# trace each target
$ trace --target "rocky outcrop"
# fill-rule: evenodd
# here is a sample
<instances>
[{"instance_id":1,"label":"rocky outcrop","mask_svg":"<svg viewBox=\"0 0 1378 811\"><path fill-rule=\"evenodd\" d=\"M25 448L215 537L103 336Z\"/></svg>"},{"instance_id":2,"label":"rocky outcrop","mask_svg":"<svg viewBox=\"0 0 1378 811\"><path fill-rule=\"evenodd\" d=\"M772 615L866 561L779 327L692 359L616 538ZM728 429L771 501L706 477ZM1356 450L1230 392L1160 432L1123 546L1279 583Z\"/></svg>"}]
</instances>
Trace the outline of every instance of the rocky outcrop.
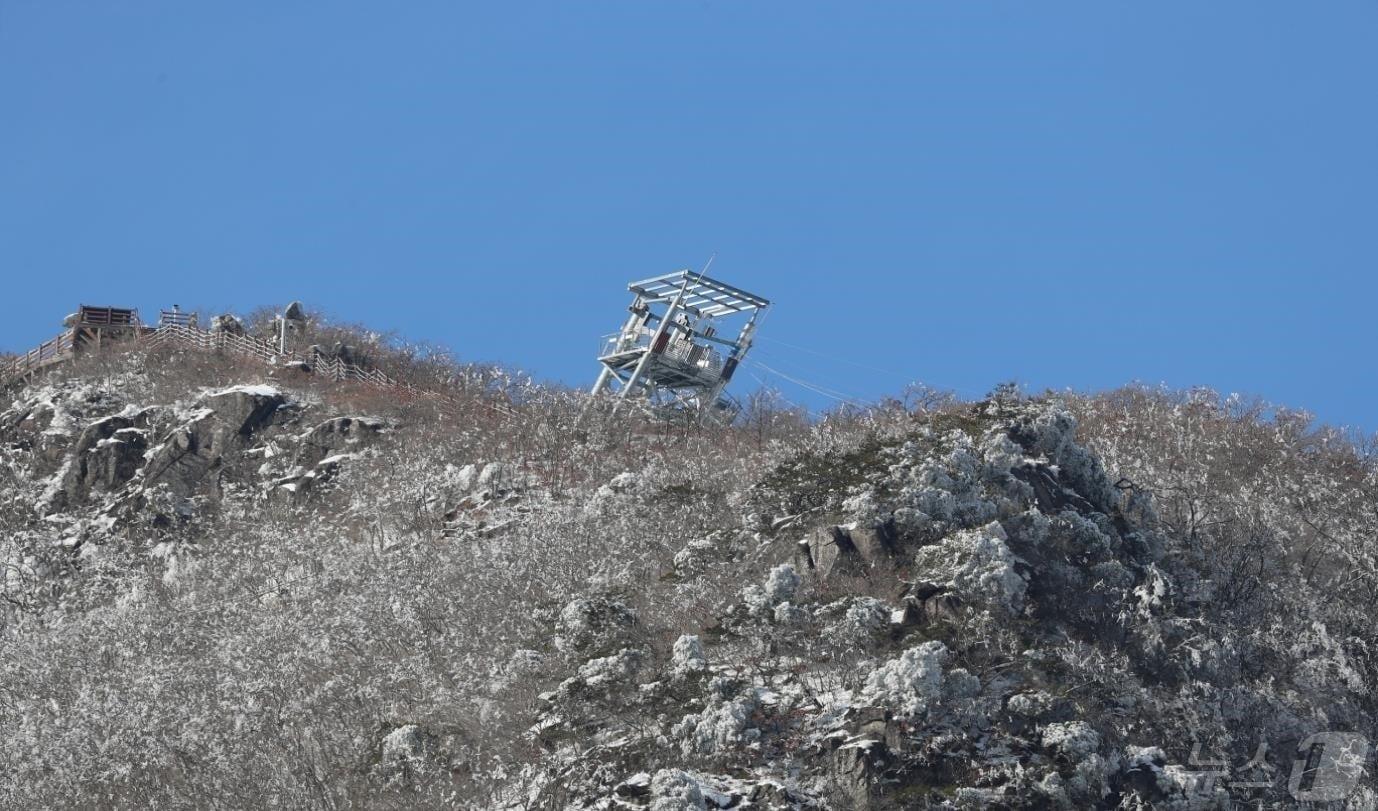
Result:
<instances>
[{"instance_id":1,"label":"rocky outcrop","mask_svg":"<svg viewBox=\"0 0 1378 811\"><path fill-rule=\"evenodd\" d=\"M1091 503L1061 480L1061 474L1056 468L1045 464L1025 463L1011 469L1011 475L1032 487L1037 505L1046 512L1055 513L1065 509L1072 509L1082 513L1091 513L1096 510Z\"/></svg>"},{"instance_id":2,"label":"rocky outcrop","mask_svg":"<svg viewBox=\"0 0 1378 811\"><path fill-rule=\"evenodd\" d=\"M357 416L341 416L322 422L301 437L294 463L303 467L313 467L327 458L354 451L373 443L383 434L387 427L386 423L379 419Z\"/></svg>"},{"instance_id":3,"label":"rocky outcrop","mask_svg":"<svg viewBox=\"0 0 1378 811\"><path fill-rule=\"evenodd\" d=\"M54 409L51 403L41 402L19 403L0 415L0 437L10 441L15 441L25 434L36 434L47 428L52 422L54 415Z\"/></svg>"},{"instance_id":4,"label":"rocky outcrop","mask_svg":"<svg viewBox=\"0 0 1378 811\"><path fill-rule=\"evenodd\" d=\"M172 432L153 453L144 471L143 482L145 487L164 485L177 495L187 495L194 492L209 472L222 464L227 454L245 447L255 435L267 429L279 418L287 405L286 397L276 389L266 386L240 386L206 395L201 398L202 409Z\"/></svg>"},{"instance_id":5,"label":"rocky outcrop","mask_svg":"<svg viewBox=\"0 0 1378 811\"><path fill-rule=\"evenodd\" d=\"M214 317L211 322L210 331L217 333L223 333L240 336L246 335L246 329L243 322L237 317L231 314L223 314Z\"/></svg>"},{"instance_id":6,"label":"rocky outcrop","mask_svg":"<svg viewBox=\"0 0 1378 811\"><path fill-rule=\"evenodd\" d=\"M354 365L364 365L367 359L364 352L352 345L341 342L336 342L330 346L314 344L309 347L307 353L312 358Z\"/></svg>"},{"instance_id":7,"label":"rocky outcrop","mask_svg":"<svg viewBox=\"0 0 1378 811\"><path fill-rule=\"evenodd\" d=\"M1123 514L1099 463L1070 439L1075 425L1051 408L971 414L955 431L927 428L895 443L840 460L869 467L845 474L830 460L806 460L795 469L828 471L837 492L818 497L830 521L796 529L796 520L753 521L748 546L763 561L793 558L770 569L762 584L747 586L704 635L683 634L659 661L649 652L633 668L616 668L618 689L631 698L624 711L655 728L645 744L659 759L631 760L620 794L632 808L655 764L675 763L709 809L720 779L713 771L750 762L754 776L788 784L779 807L893 808L1096 807L1123 766L1113 753L1128 742L1060 696L1063 662L1034 654L1052 638L1069 647L1124 644L1101 630L1152 575L1153 558L1125 539L1134 532L1152 533ZM591 692L555 691L543 722L585 736L598 732L607 715L588 711ZM575 601L561 624L628 629L607 606ZM676 579L712 568L687 564L715 545L691 540L674 562ZM571 686L592 666L609 671L616 660L600 650L601 660L571 655ZM1158 773L1142 763L1122 779L1141 793L1156 785ZM802 677L723 664L745 658L784 663ZM755 793L735 787L721 795L736 805ZM777 770L780 752L801 752L788 769ZM791 501L772 491L765 505ZM591 773L589 785L616 786ZM648 802L660 798L652 780Z\"/></svg>"},{"instance_id":8,"label":"rocky outcrop","mask_svg":"<svg viewBox=\"0 0 1378 811\"><path fill-rule=\"evenodd\" d=\"M892 623L901 629L943 621L959 620L962 603L961 599L944 586L925 581L919 581L911 586L904 599L902 607L898 615L892 618Z\"/></svg>"},{"instance_id":9,"label":"rocky outcrop","mask_svg":"<svg viewBox=\"0 0 1378 811\"><path fill-rule=\"evenodd\" d=\"M0 441L18 450L35 452L45 465L55 465L60 462L70 442L70 437L64 433L51 434L49 430L56 417L56 409L50 401L31 401L17 404L0 415Z\"/></svg>"},{"instance_id":10,"label":"rocky outcrop","mask_svg":"<svg viewBox=\"0 0 1378 811\"><path fill-rule=\"evenodd\" d=\"M803 567L824 578L834 575L864 575L873 568L891 565L902 550L892 522L880 522L869 526L827 526L813 531L799 546L799 553Z\"/></svg>"},{"instance_id":11,"label":"rocky outcrop","mask_svg":"<svg viewBox=\"0 0 1378 811\"><path fill-rule=\"evenodd\" d=\"M132 479L143 464L145 452L149 446L149 423L155 409L144 410L107 417L90 424L83 430L71 451L70 459L62 483L62 498L51 503L50 510L84 501L91 490L115 491Z\"/></svg>"},{"instance_id":12,"label":"rocky outcrop","mask_svg":"<svg viewBox=\"0 0 1378 811\"><path fill-rule=\"evenodd\" d=\"M883 741L868 735L845 741L830 753L825 768L834 790L849 807L861 811L869 811L875 807L880 794L878 785L882 779L882 774L889 762L889 753Z\"/></svg>"}]
</instances>

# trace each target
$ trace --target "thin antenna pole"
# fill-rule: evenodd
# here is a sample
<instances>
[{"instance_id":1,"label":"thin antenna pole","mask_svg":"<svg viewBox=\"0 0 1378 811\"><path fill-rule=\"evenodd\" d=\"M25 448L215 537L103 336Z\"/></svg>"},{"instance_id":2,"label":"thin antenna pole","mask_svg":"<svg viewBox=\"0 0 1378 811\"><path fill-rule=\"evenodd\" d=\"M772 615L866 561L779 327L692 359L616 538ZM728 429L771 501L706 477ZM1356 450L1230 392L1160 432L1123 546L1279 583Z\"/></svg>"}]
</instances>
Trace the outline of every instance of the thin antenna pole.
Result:
<instances>
[{"instance_id":1,"label":"thin antenna pole","mask_svg":"<svg viewBox=\"0 0 1378 811\"><path fill-rule=\"evenodd\" d=\"M711 255L708 261L698 275L696 283L702 280L703 276L706 275L707 270L709 269L716 258L718 252L714 251Z\"/></svg>"}]
</instances>

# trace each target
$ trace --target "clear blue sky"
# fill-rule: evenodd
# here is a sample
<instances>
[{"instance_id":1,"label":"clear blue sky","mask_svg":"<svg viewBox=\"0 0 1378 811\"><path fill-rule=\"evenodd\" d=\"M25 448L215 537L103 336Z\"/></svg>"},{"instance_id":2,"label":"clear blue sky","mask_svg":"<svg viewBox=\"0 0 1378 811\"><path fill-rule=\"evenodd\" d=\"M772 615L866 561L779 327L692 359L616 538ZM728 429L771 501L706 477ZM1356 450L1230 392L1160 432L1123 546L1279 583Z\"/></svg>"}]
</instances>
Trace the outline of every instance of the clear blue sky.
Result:
<instances>
[{"instance_id":1,"label":"clear blue sky","mask_svg":"<svg viewBox=\"0 0 1378 811\"><path fill-rule=\"evenodd\" d=\"M777 370L865 399L919 380L978 394L1010 378L1032 387L1099 389L1135 380L1251 393L1369 431L1378 429L1378 2L948 3L183 3L3 0L0 4L0 262L5 308L0 347L18 351L49 336L77 302L245 309L298 298L337 317L448 345L464 359L503 361L546 379L587 385L595 375L596 337L619 326L628 281L703 263L716 250L715 276L775 299L758 357ZM828 401L777 379L785 394L817 408ZM868 370L770 341L853 359Z\"/></svg>"}]
</instances>

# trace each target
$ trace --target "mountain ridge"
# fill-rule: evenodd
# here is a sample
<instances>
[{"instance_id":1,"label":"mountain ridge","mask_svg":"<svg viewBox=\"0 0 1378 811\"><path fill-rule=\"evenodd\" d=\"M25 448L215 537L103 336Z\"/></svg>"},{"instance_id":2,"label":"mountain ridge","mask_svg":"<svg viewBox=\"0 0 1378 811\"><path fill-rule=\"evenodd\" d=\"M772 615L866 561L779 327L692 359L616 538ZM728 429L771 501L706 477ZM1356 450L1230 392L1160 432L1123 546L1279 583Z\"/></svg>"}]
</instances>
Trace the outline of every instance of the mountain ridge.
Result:
<instances>
[{"instance_id":1,"label":"mountain ridge","mask_svg":"<svg viewBox=\"0 0 1378 811\"><path fill-rule=\"evenodd\" d=\"M614 420L576 393L524 383L502 398L518 416L506 419L484 406L506 378L481 369L455 390L455 408L169 347L99 352L0 396L5 583L0 750L13 767L0 781L5 806L629 808L1212 808L1238 801L1290 803L1328 778L1354 808L1375 800L1372 778L1325 766L1323 744L1307 783L1289 784L1299 746L1318 734L1365 736L1373 727L1374 639L1366 609L1378 594L1378 559L1369 548L1378 495L1372 452L1289 411L1272 414L1230 398L1134 388L1098 395L1024 396L1007 387L974 404L936 396L912 408L842 409L815 421L764 400L726 430L634 415Z\"/></svg>"}]
</instances>

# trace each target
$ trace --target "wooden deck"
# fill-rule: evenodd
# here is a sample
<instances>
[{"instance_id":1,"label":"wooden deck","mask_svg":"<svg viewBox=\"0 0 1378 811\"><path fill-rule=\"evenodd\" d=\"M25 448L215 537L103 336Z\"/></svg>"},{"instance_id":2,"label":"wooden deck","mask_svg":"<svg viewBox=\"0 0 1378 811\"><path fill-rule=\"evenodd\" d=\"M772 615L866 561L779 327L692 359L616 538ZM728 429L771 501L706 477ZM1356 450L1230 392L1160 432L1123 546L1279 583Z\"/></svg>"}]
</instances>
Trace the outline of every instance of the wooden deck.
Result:
<instances>
[{"instance_id":1,"label":"wooden deck","mask_svg":"<svg viewBox=\"0 0 1378 811\"><path fill-rule=\"evenodd\" d=\"M99 351L110 342L102 337L108 331L149 349L162 346L174 346L179 349L235 355L254 359L278 368L298 368L317 377L340 383L353 382L374 386L399 389L413 396L442 404L469 405L470 400L461 401L446 392L422 388L399 380L382 371L315 354L307 356L292 352L279 352L276 344L252 337L200 328L192 318L161 318L158 327L145 327L139 321L136 310L117 308L93 308L83 305L67 330L36 348L7 362L0 362L0 387L27 381L43 369L69 360L87 351ZM482 401L484 407L504 417L515 418L518 412L504 404Z\"/></svg>"}]
</instances>

